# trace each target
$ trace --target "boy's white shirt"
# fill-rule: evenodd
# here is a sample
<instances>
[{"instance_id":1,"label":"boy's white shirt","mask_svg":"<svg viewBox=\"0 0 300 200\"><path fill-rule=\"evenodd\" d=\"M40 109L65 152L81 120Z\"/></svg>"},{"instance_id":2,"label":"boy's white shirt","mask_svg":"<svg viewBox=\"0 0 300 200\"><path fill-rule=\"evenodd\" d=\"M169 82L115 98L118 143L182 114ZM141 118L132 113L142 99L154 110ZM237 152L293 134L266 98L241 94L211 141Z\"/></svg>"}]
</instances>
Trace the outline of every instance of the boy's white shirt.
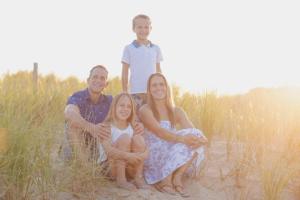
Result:
<instances>
[{"instance_id":1,"label":"boy's white shirt","mask_svg":"<svg viewBox=\"0 0 300 200\"><path fill-rule=\"evenodd\" d=\"M125 47L123 53L122 62L127 63L129 66L130 72L129 91L131 94L142 93L147 93L147 81L150 75L156 72L156 67L157 63L160 63L163 59L160 47L151 43L147 45L140 45L135 41Z\"/></svg>"}]
</instances>

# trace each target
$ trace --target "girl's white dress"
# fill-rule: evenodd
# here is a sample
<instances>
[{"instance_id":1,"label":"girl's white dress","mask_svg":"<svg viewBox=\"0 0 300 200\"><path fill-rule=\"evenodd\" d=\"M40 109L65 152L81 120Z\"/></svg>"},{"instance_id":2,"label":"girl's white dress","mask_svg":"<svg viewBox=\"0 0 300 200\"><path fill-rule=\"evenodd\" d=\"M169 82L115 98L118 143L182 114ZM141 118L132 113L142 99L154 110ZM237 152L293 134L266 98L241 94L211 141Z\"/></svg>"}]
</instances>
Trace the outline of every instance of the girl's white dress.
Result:
<instances>
[{"instance_id":1,"label":"girl's white dress","mask_svg":"<svg viewBox=\"0 0 300 200\"><path fill-rule=\"evenodd\" d=\"M193 149L182 143L175 143L164 140L158 137L153 133L147 130L145 132L145 140L146 144L149 149L149 157L145 162L144 169L144 173L145 179L148 184L154 184L162 180L168 176L172 173L177 169L188 162L193 156L194 152L198 152L198 155L189 169L188 172L193 175L197 175L199 172L201 164L204 159L204 147L202 146L197 149ZM200 137L204 135L200 130L193 128L189 128L176 131L176 129L171 127L171 123L168 121L161 121L160 126L175 133L176 134L181 135L192 134Z\"/></svg>"}]
</instances>

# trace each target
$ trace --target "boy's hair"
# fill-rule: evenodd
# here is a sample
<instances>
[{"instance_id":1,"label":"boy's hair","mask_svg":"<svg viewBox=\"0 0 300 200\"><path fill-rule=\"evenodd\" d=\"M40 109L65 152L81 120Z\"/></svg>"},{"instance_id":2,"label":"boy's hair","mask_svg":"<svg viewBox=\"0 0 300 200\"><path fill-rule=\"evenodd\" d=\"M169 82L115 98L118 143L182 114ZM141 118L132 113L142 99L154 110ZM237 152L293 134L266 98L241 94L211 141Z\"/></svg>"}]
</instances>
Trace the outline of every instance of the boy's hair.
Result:
<instances>
[{"instance_id":1,"label":"boy's hair","mask_svg":"<svg viewBox=\"0 0 300 200\"><path fill-rule=\"evenodd\" d=\"M122 92L114 97L112 102L110 108L109 112L105 120L105 122L112 123L116 121L116 106L120 99L125 96L129 98L132 106L131 113L128 119L127 118L127 122L131 124L132 127L134 127L136 119L136 106L134 101L130 94L125 92Z\"/></svg>"},{"instance_id":2,"label":"boy's hair","mask_svg":"<svg viewBox=\"0 0 300 200\"><path fill-rule=\"evenodd\" d=\"M135 20L139 18L140 18L144 19L149 20L149 21L151 25L151 22L150 17L144 14L140 14L136 16L135 16L132 21L132 27L134 30L135 26Z\"/></svg>"},{"instance_id":3,"label":"boy's hair","mask_svg":"<svg viewBox=\"0 0 300 200\"><path fill-rule=\"evenodd\" d=\"M94 69L99 68L100 68L107 72L107 76L108 75L108 71L105 66L101 65L98 65L94 66L94 67L90 69L89 75L89 79L90 78L94 70Z\"/></svg>"}]
</instances>

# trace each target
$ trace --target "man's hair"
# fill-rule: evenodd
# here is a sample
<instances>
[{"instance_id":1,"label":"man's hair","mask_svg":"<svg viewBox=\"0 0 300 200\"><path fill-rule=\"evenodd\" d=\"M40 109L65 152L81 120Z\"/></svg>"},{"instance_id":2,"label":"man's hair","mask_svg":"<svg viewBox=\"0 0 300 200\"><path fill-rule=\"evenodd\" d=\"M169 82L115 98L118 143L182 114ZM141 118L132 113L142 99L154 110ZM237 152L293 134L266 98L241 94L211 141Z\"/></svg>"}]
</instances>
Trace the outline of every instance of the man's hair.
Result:
<instances>
[{"instance_id":1,"label":"man's hair","mask_svg":"<svg viewBox=\"0 0 300 200\"><path fill-rule=\"evenodd\" d=\"M102 65L97 65L95 66L91 69L90 68L89 77L90 78L94 70L94 69L99 68L100 68L107 72L108 75L108 70L106 69L107 68Z\"/></svg>"},{"instance_id":2,"label":"man's hair","mask_svg":"<svg viewBox=\"0 0 300 200\"><path fill-rule=\"evenodd\" d=\"M140 14L136 16L135 16L132 21L132 28L135 28L135 20L139 18L140 18L144 19L149 20L150 24L151 22L150 17L144 14Z\"/></svg>"}]
</instances>

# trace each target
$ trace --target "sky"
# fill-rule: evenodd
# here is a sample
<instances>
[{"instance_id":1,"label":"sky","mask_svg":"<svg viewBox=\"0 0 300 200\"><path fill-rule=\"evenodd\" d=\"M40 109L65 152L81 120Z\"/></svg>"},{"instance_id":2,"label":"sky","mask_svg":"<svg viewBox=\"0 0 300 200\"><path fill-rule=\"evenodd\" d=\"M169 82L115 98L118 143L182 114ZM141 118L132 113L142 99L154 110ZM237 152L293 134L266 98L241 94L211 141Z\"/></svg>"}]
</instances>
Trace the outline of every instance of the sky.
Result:
<instances>
[{"instance_id":1,"label":"sky","mask_svg":"<svg viewBox=\"0 0 300 200\"><path fill-rule=\"evenodd\" d=\"M143 13L151 17L152 25L152 31L149 38L152 42L160 46L164 59L161 64L163 72L171 83L177 85L184 91L199 93L206 91L214 91L221 94L234 94L246 92L250 89L260 87L300 86L300 79L297 70L300 66L300 0L211 0L207 1L193 0L100 0L53 0L49 1L39 0L18 1L14 0L0 0L0 75L7 73L13 73L20 70L32 70L34 61L39 64L39 73L44 74L53 73L62 79L72 75L81 80L85 80L91 67L100 64L107 66L111 77L121 76L121 58L124 46L130 43L135 39L135 35L132 31L132 19L135 15Z\"/></svg>"}]
</instances>

